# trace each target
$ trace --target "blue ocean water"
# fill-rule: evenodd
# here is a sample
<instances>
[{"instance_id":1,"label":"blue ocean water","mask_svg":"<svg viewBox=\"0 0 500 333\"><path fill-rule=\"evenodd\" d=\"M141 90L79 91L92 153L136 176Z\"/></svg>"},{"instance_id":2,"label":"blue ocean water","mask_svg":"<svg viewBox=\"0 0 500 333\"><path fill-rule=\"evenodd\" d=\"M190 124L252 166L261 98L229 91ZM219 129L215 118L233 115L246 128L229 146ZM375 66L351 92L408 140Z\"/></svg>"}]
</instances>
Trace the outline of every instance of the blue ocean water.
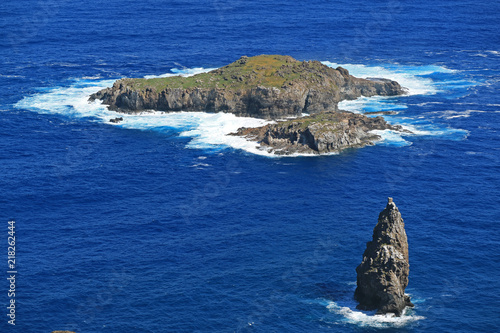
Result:
<instances>
[{"instance_id":1,"label":"blue ocean water","mask_svg":"<svg viewBox=\"0 0 500 333\"><path fill-rule=\"evenodd\" d=\"M1 332L49 332L57 329L90 332L493 332L500 326L500 256L499 251L500 125L500 2L484 1L321 1L297 2L224 0L176 1L3 1L0 5L0 207L5 253L9 219L16 219L16 326L7 324L8 281L0 283ZM409 96L362 99L343 103L341 107L356 112L393 110L399 113L385 118L415 132L412 136L385 132L377 145L330 156L276 158L256 149L253 144L227 136L230 131L259 121L226 115L182 113L127 116L119 126L107 122L115 114L85 100L88 95L122 77L197 73L225 65L244 55L287 54L301 60L319 60L330 66L342 65L359 77L392 77L409 89ZM388 195L393 197L405 220L410 247L410 293L416 307L400 318L382 317L356 310L353 298L357 266ZM6 259L1 274L8 277Z\"/></svg>"}]
</instances>

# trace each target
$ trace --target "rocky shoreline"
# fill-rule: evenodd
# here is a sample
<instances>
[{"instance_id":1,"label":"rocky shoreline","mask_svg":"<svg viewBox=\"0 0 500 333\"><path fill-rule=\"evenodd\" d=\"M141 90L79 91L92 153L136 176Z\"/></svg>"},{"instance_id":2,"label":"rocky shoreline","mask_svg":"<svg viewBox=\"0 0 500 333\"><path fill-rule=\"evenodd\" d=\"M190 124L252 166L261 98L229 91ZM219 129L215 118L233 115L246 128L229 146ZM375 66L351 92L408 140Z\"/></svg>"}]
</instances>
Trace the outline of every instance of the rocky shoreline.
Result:
<instances>
[{"instance_id":1,"label":"rocky shoreline","mask_svg":"<svg viewBox=\"0 0 500 333\"><path fill-rule=\"evenodd\" d=\"M357 148L372 145L382 137L370 131L377 130L386 130L403 131L402 127L388 124L382 117L371 118L363 115L344 111L324 112L314 115L279 122L256 128L240 128L234 135L242 136L252 141L256 141L261 148L277 155L308 154L320 154L337 153L348 148Z\"/></svg>"}]
</instances>

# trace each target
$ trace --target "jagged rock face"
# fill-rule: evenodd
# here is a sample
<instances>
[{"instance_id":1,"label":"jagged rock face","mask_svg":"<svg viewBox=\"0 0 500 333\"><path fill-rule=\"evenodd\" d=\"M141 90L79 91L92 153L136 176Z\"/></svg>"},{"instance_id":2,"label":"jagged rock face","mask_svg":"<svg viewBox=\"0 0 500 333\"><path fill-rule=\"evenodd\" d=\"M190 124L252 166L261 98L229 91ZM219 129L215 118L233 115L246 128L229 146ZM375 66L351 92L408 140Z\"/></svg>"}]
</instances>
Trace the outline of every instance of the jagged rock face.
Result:
<instances>
[{"instance_id":1,"label":"jagged rock face","mask_svg":"<svg viewBox=\"0 0 500 333\"><path fill-rule=\"evenodd\" d=\"M382 117L370 118L360 114L338 111L340 112L324 112L311 116L283 121L257 128L240 128L236 134L258 142L263 147L279 155L286 155L298 153L321 154L339 152L343 149L370 145L381 137L369 131L374 130L400 130L400 126L393 126L387 123Z\"/></svg>"},{"instance_id":2,"label":"jagged rock face","mask_svg":"<svg viewBox=\"0 0 500 333\"><path fill-rule=\"evenodd\" d=\"M91 95L90 100L100 99L111 109L122 112L136 112L144 110L224 112L233 113L239 116L247 116L268 119L275 119L290 116L299 116L303 113L313 114L323 111L336 111L339 100L354 99L361 96L372 96L376 95L391 96L405 94L404 90L397 82L383 79L361 79L351 76L347 70L341 67L334 69L326 66L317 61L300 62L288 56L275 56L263 55L249 58L245 57L227 66L207 73L199 74L189 78L133 79L124 79L116 81L113 86Z\"/></svg>"},{"instance_id":3,"label":"jagged rock face","mask_svg":"<svg viewBox=\"0 0 500 333\"><path fill-rule=\"evenodd\" d=\"M380 213L378 222L374 229L372 241L368 242L363 257L362 263L356 268L357 274L357 287L355 293L355 298L359 303L358 308L362 310L376 310L380 314L393 313L400 316L406 306L413 306L409 297L404 292L408 284L409 268L408 243L403 220L400 213L393 200L389 198L386 208Z\"/></svg>"}]
</instances>

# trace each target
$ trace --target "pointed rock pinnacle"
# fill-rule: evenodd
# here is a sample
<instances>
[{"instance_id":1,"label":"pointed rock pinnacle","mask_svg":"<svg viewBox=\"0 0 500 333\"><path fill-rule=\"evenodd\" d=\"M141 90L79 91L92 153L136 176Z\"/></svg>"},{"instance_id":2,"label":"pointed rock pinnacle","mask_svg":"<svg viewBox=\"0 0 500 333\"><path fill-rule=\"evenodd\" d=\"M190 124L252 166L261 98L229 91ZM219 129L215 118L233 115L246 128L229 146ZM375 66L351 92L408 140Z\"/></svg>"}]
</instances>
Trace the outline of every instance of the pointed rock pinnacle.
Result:
<instances>
[{"instance_id":1,"label":"pointed rock pinnacle","mask_svg":"<svg viewBox=\"0 0 500 333\"><path fill-rule=\"evenodd\" d=\"M377 314L393 313L400 316L406 306L413 306L408 295L403 294L408 284L409 266L408 245L402 217L392 198L389 196L386 208L380 213L377 224L374 229L372 241L368 242L363 257L362 263L356 268L357 274L357 287L355 293L355 299L359 302L358 309L365 310L377 310Z\"/></svg>"}]
</instances>

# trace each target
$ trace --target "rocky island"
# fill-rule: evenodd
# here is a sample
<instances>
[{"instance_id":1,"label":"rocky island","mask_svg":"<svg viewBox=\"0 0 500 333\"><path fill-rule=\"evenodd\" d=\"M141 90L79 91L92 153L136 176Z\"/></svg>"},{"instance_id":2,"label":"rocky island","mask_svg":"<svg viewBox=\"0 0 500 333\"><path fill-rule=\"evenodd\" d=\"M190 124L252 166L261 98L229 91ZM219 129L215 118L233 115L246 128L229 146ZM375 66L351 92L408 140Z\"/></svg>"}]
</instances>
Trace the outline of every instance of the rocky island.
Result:
<instances>
[{"instance_id":1,"label":"rocky island","mask_svg":"<svg viewBox=\"0 0 500 333\"><path fill-rule=\"evenodd\" d=\"M351 100L363 96L394 96L404 94L406 90L395 81L384 79L363 79L354 77L343 67L331 68L317 61L298 61L289 56L275 55L262 55L253 57L244 57L222 68L188 77L177 76L164 78L140 79L122 79L115 82L112 87L104 89L90 96L89 101L100 100L112 110L124 113L136 113L147 110L152 110L169 112L180 111L221 112L232 113L236 115L274 120L290 117L301 117L304 113L311 116L284 121L258 128L242 128L235 134L255 140L264 148L278 154L309 153L319 154L337 152L350 147L360 147L371 144L381 137L369 132L375 129L382 130L386 129L397 130L401 128L387 124L381 117L371 118L362 115L338 111L338 103L343 100ZM109 121L117 123L118 117Z\"/></svg>"},{"instance_id":2,"label":"rocky island","mask_svg":"<svg viewBox=\"0 0 500 333\"><path fill-rule=\"evenodd\" d=\"M317 61L298 61L289 56L273 55L262 55L253 57L243 57L228 65L210 72L198 74L190 77L176 77L144 79L123 79L116 81L112 87L100 91L90 96L90 100L99 99L112 110L123 112L136 112L144 110L173 111L229 112L237 115L271 119L278 119L290 116L299 116L303 113L313 114L323 111L336 111L339 100L354 99L361 96L393 96L403 94L404 90L397 82L384 79L369 80L352 77L346 69L340 67L333 69Z\"/></svg>"},{"instance_id":3,"label":"rocky island","mask_svg":"<svg viewBox=\"0 0 500 333\"><path fill-rule=\"evenodd\" d=\"M234 135L242 136L259 143L261 148L265 149L277 155L306 154L316 154L337 153L347 148L358 148L373 144L373 142L379 140L380 136L370 131L387 129L398 131L404 131L399 125L394 126L389 124L381 117L370 118L363 115L344 111L323 112L310 116L287 120L256 128L240 128Z\"/></svg>"},{"instance_id":4,"label":"rocky island","mask_svg":"<svg viewBox=\"0 0 500 333\"><path fill-rule=\"evenodd\" d=\"M378 222L373 231L372 241L368 242L363 257L362 263L356 268L357 276L357 286L354 297L359 302L358 309L365 310L377 310L377 314L393 313L397 316L401 315L406 306L413 306L408 295L404 293L408 283L409 267L408 243L402 217L392 198L388 198L387 206L379 215Z\"/></svg>"}]
</instances>

